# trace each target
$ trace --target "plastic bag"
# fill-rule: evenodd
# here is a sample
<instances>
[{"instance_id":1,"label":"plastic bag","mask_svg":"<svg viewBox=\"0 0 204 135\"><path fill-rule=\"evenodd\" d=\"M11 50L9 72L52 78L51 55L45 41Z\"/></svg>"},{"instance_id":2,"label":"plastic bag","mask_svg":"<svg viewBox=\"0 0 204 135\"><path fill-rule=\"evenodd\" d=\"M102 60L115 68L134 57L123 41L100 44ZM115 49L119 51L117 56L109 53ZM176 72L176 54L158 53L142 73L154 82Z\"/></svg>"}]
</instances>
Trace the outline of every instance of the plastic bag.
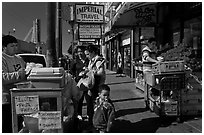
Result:
<instances>
[{"instance_id":1,"label":"plastic bag","mask_svg":"<svg viewBox=\"0 0 204 135\"><path fill-rule=\"evenodd\" d=\"M89 70L83 78L81 78L77 84L77 86L80 90L81 91L86 91L91 89L91 87L92 89L95 83L95 80L93 71L91 70Z\"/></svg>"}]
</instances>

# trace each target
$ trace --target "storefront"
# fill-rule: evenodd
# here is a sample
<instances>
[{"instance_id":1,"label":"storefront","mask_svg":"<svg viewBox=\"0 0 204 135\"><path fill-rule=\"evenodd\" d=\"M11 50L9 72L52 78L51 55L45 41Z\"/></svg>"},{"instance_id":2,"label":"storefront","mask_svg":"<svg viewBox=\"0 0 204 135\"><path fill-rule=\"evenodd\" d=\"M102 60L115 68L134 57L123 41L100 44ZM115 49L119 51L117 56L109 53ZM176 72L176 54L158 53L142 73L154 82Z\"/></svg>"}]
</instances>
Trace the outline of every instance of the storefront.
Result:
<instances>
[{"instance_id":1,"label":"storefront","mask_svg":"<svg viewBox=\"0 0 204 135\"><path fill-rule=\"evenodd\" d=\"M202 54L202 3L200 2L178 2L174 3L168 2L148 2L144 3L136 2L127 2L113 19L112 31L115 31L117 29L125 29L126 31L121 34L121 41L120 38L115 38L111 43L111 51L110 56L112 64L110 69L114 70L117 64L116 57L117 53L121 48L121 52L123 63L123 72L130 77L134 77L134 69L131 63L133 59L141 57L141 50L146 44L147 39L151 37L155 37L157 41L157 46L160 52L165 51L175 47L181 43L185 43L193 48L196 58L201 62ZM127 31L129 32L127 35ZM118 46L119 41L119 48Z\"/></svg>"},{"instance_id":2,"label":"storefront","mask_svg":"<svg viewBox=\"0 0 204 135\"><path fill-rule=\"evenodd\" d=\"M131 72L131 47L130 40L131 42L130 38L131 40L130 35L130 31L127 31L127 32L123 34L121 38L122 42L121 47L121 54L123 58L122 57L123 61L122 63L123 67L123 73L129 76L130 76Z\"/></svg>"}]
</instances>

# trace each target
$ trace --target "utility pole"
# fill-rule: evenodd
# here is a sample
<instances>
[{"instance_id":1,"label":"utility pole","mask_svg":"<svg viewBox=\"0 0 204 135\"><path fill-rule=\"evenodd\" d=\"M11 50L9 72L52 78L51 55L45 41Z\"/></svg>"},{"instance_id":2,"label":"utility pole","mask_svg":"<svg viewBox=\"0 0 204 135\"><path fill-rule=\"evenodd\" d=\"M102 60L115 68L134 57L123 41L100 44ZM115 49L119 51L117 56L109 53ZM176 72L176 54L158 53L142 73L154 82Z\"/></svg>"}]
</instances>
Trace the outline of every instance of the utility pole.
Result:
<instances>
[{"instance_id":1,"label":"utility pole","mask_svg":"<svg viewBox=\"0 0 204 135\"><path fill-rule=\"evenodd\" d=\"M72 39L72 43L71 41L72 45L71 43L72 47L72 56L74 59L74 38L75 40L74 33L74 26L75 22L74 18L75 20L74 15L74 6L72 5L70 5L69 9L70 7L70 18L69 23L71 27Z\"/></svg>"},{"instance_id":2,"label":"utility pole","mask_svg":"<svg viewBox=\"0 0 204 135\"><path fill-rule=\"evenodd\" d=\"M62 9L61 2L57 2L57 20L56 24L57 22L56 32L57 30L56 34L57 32L56 37L56 46L57 54L57 58L59 61L59 66L61 66L62 49L62 20L61 22L62 18Z\"/></svg>"},{"instance_id":3,"label":"utility pole","mask_svg":"<svg viewBox=\"0 0 204 135\"><path fill-rule=\"evenodd\" d=\"M57 67L58 65L56 53L55 38L56 24L55 26L56 22L56 3L54 2L48 2L47 5L47 41L46 43L47 47L46 58L47 56L48 67Z\"/></svg>"}]
</instances>

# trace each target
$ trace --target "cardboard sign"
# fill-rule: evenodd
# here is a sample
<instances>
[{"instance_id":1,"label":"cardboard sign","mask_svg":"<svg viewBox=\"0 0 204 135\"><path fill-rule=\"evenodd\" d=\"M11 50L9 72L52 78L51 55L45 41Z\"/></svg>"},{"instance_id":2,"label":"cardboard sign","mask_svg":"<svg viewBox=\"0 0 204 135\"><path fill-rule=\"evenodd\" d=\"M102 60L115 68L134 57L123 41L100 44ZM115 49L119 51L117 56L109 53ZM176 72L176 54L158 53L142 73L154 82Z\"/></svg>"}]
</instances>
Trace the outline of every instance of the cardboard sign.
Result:
<instances>
[{"instance_id":1,"label":"cardboard sign","mask_svg":"<svg viewBox=\"0 0 204 135\"><path fill-rule=\"evenodd\" d=\"M61 127L61 111L41 111L37 114L39 114L39 123L38 125L39 129L61 129L62 125Z\"/></svg>"},{"instance_id":2,"label":"cardboard sign","mask_svg":"<svg viewBox=\"0 0 204 135\"><path fill-rule=\"evenodd\" d=\"M97 23L103 23L104 21L104 5L95 5L88 4L84 5L76 5L76 22Z\"/></svg>"},{"instance_id":3,"label":"cardboard sign","mask_svg":"<svg viewBox=\"0 0 204 135\"><path fill-rule=\"evenodd\" d=\"M39 111L39 99L38 95L33 95L35 96L16 96L15 98L15 102L16 114L24 114L37 113L35 112Z\"/></svg>"},{"instance_id":4,"label":"cardboard sign","mask_svg":"<svg viewBox=\"0 0 204 135\"><path fill-rule=\"evenodd\" d=\"M101 33L102 33L101 29L101 25L87 24L80 24L79 27L79 38L82 39L94 39L101 38Z\"/></svg>"}]
</instances>

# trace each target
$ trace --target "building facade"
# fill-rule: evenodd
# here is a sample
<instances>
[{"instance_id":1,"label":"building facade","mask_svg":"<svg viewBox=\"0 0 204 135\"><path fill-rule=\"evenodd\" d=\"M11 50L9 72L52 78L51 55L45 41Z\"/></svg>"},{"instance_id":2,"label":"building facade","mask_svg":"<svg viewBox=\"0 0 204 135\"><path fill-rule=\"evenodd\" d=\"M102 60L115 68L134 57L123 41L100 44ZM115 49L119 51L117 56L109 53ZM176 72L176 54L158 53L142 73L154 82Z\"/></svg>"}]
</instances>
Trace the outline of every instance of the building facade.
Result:
<instances>
[{"instance_id":1,"label":"building facade","mask_svg":"<svg viewBox=\"0 0 204 135\"><path fill-rule=\"evenodd\" d=\"M157 46L159 50L163 50L177 46L180 43L185 43L189 45L194 49L196 53L198 58L202 58L202 6L201 2L149 2L108 2L105 6L105 12L106 22L104 26L103 44L106 48L106 52L105 56L107 60L107 69L115 71L118 71L118 54L121 53L122 57L122 65L123 73L131 77L134 77L134 67L131 62L132 60L141 56L141 50L146 45L144 41L151 37L155 37L157 41Z\"/></svg>"}]
</instances>

